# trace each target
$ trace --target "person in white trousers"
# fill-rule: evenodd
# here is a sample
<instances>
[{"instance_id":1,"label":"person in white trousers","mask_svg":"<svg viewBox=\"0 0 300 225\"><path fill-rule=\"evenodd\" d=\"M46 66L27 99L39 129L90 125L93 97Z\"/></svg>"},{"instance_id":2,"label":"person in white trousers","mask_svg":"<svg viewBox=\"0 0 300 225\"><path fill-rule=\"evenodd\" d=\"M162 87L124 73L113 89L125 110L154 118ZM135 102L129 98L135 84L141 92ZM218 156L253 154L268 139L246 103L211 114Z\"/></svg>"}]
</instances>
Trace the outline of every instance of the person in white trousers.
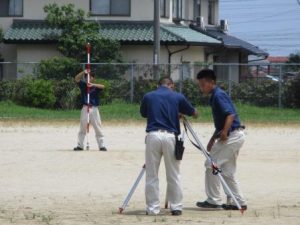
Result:
<instances>
[{"instance_id":1,"label":"person in white trousers","mask_svg":"<svg viewBox=\"0 0 300 225\"><path fill-rule=\"evenodd\" d=\"M180 161L175 159L175 136L180 134L179 114L183 114L196 117L197 115L195 108L190 104L182 94L173 91L174 84L171 78L164 77L159 80L159 86L157 90L147 93L143 98L140 109L141 115L147 119L146 138L146 150L145 154L146 172L146 185L145 189L146 201L146 211L147 215L156 215L160 213L159 186L158 172L162 156L164 156L167 180L167 196L170 204L171 214L177 216L182 214L182 200L183 196L180 181Z\"/></svg>"},{"instance_id":2,"label":"person in white trousers","mask_svg":"<svg viewBox=\"0 0 300 225\"><path fill-rule=\"evenodd\" d=\"M212 159L221 170L225 181L235 197L241 206L243 210L247 210L246 200L240 190L239 184L235 176L237 160L239 152L245 140L244 129L245 127L241 125L239 117L233 104L228 94L216 86L216 76L213 70L205 69L198 73L197 77L200 90L205 94L211 94L210 101L215 127L215 132L208 144L207 149L210 153ZM227 203L222 205L222 198L220 190L220 181L218 176L214 175L210 164L207 160L205 163L206 170L205 177L205 187L207 198L207 200L203 202L197 202L196 205L201 208L210 209L215 209L238 210L238 207L233 202L228 192L224 189L227 199Z\"/></svg>"},{"instance_id":3,"label":"person in white trousers","mask_svg":"<svg viewBox=\"0 0 300 225\"><path fill-rule=\"evenodd\" d=\"M94 81L94 76L92 73L90 76L90 82L88 85L86 81L87 72L86 70L81 72L75 76L75 80L79 87L81 92L81 101L83 106L81 111L80 122L80 128L78 134L78 138L77 145L74 149L74 151L80 151L84 150L84 140L86 135L87 129L87 119L88 115L87 110L88 105L87 104L87 84L90 88L90 103L89 107L90 115L90 124L94 127L95 135L98 145L100 151L107 151L104 142L104 136L101 123L101 119L100 114L98 109L99 105L99 96L101 91L106 87L101 84L97 84L93 83Z\"/></svg>"}]
</instances>

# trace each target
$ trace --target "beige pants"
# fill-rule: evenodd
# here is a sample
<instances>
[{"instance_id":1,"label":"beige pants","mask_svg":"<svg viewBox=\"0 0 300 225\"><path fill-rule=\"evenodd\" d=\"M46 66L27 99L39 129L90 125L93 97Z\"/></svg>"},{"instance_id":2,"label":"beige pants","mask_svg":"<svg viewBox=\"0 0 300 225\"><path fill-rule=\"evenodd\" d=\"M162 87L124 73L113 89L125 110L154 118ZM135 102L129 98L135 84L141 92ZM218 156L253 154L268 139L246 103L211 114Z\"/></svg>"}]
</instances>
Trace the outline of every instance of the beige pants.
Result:
<instances>
[{"instance_id":1,"label":"beige pants","mask_svg":"<svg viewBox=\"0 0 300 225\"><path fill-rule=\"evenodd\" d=\"M242 194L237 180L235 176L236 170L236 163L240 148L241 148L245 139L243 130L236 130L229 135L228 140L224 143L218 141L214 144L210 153L213 160L222 171L222 175L224 179L233 193L237 200L241 205L246 205L246 202ZM207 197L207 202L213 204L222 205L222 199L220 191L220 181L218 176L212 174L211 166L207 160L205 163L206 168L205 185ZM232 204L232 200L229 193L223 188L227 197L227 203Z\"/></svg>"},{"instance_id":2,"label":"beige pants","mask_svg":"<svg viewBox=\"0 0 300 225\"><path fill-rule=\"evenodd\" d=\"M146 185L145 189L146 201L146 209L149 214L157 214L160 212L159 185L158 172L162 156L164 156L168 189L167 190L168 199L170 203L171 210L182 210L182 191L180 181L180 161L175 159L175 135L165 132L149 132L146 137L146 150L145 154L146 162Z\"/></svg>"},{"instance_id":3,"label":"beige pants","mask_svg":"<svg viewBox=\"0 0 300 225\"><path fill-rule=\"evenodd\" d=\"M90 125L92 125L94 129L95 133L95 135L99 148L101 148L105 146L104 143L104 135L102 131L101 120L99 112L98 107L90 107ZM81 109L80 125L80 129L78 135L78 146L82 147L83 149L84 145L84 140L86 135L87 129L87 117L88 115L87 110L87 106L83 106L82 111Z\"/></svg>"}]
</instances>

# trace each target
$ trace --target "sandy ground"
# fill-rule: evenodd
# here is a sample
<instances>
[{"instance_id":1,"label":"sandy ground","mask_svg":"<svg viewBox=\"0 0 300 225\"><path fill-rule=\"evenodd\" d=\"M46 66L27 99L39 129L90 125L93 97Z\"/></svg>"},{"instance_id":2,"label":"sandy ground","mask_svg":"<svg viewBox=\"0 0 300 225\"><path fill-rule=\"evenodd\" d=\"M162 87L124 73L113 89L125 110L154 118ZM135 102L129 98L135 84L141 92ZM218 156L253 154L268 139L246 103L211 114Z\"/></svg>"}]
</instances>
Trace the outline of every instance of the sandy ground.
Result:
<instances>
[{"instance_id":1,"label":"sandy ground","mask_svg":"<svg viewBox=\"0 0 300 225\"><path fill-rule=\"evenodd\" d=\"M133 182L136 178L144 161L144 125L127 123L118 125L105 123L105 130L109 152L98 152L95 140L91 137L92 150L81 152L74 152L70 150L75 146L78 124L23 124L0 122L0 225L12 224L27 225L52 225L135 224L203 224L207 225L222 224L286 224L293 225L300 224L300 126L266 126L248 125L246 143L241 151L238 163L238 175L242 189L248 201L249 210L242 216L239 212L218 211L212 212L201 211L194 206L196 201L205 199L204 184L204 159L200 152L187 143L187 147L182 164L182 182L184 193L184 211L182 217L173 217L165 210L157 217L145 215L144 184L143 178L124 215L119 215L117 211ZM193 124L205 145L213 130L213 126L206 124ZM166 187L164 167L162 162L160 173L161 200L163 205Z\"/></svg>"}]
</instances>

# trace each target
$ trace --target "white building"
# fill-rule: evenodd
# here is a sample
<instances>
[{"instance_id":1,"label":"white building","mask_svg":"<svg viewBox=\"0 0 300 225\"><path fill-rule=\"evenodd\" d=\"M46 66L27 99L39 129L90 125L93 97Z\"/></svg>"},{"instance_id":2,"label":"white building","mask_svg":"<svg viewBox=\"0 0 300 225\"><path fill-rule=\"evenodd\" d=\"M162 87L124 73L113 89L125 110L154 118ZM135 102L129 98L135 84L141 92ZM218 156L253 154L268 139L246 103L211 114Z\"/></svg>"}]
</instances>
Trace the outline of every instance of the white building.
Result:
<instances>
[{"instance_id":1,"label":"white building","mask_svg":"<svg viewBox=\"0 0 300 225\"><path fill-rule=\"evenodd\" d=\"M91 13L91 19L96 20L101 24L101 33L107 37L120 41L121 45L121 53L125 62L152 63L153 59L153 28L154 0L29 0L0 0L0 24L5 32L4 43L0 47L0 52L4 61L20 62L37 61L59 55L57 49L57 38L51 34L59 34L58 30L49 28L44 21L45 15L43 7L48 4L55 2L60 5L72 3L76 7ZM222 21L222 27L219 21L219 0L160 0L161 8L161 59L160 63L167 64L193 63L202 62L237 63L247 63L249 55L267 56L267 53L248 43L226 34L226 21ZM17 68L4 68L1 79L8 79L18 77ZM230 70L232 77L237 81L244 69L238 66ZM217 73L226 75L229 70L220 67Z\"/></svg>"}]
</instances>

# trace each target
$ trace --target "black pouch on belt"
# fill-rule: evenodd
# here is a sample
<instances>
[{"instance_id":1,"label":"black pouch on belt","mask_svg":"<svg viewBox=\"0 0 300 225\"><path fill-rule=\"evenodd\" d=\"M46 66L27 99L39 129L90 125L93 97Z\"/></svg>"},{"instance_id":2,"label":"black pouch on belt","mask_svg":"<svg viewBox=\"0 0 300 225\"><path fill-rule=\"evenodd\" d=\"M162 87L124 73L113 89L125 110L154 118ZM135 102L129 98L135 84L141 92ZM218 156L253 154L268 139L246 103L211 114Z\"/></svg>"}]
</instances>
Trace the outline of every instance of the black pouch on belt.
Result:
<instances>
[{"instance_id":1,"label":"black pouch on belt","mask_svg":"<svg viewBox=\"0 0 300 225\"><path fill-rule=\"evenodd\" d=\"M182 140L178 139L178 135L176 135L175 138L176 143L175 146L175 156L176 160L182 160L185 147L184 146L184 142Z\"/></svg>"}]
</instances>

